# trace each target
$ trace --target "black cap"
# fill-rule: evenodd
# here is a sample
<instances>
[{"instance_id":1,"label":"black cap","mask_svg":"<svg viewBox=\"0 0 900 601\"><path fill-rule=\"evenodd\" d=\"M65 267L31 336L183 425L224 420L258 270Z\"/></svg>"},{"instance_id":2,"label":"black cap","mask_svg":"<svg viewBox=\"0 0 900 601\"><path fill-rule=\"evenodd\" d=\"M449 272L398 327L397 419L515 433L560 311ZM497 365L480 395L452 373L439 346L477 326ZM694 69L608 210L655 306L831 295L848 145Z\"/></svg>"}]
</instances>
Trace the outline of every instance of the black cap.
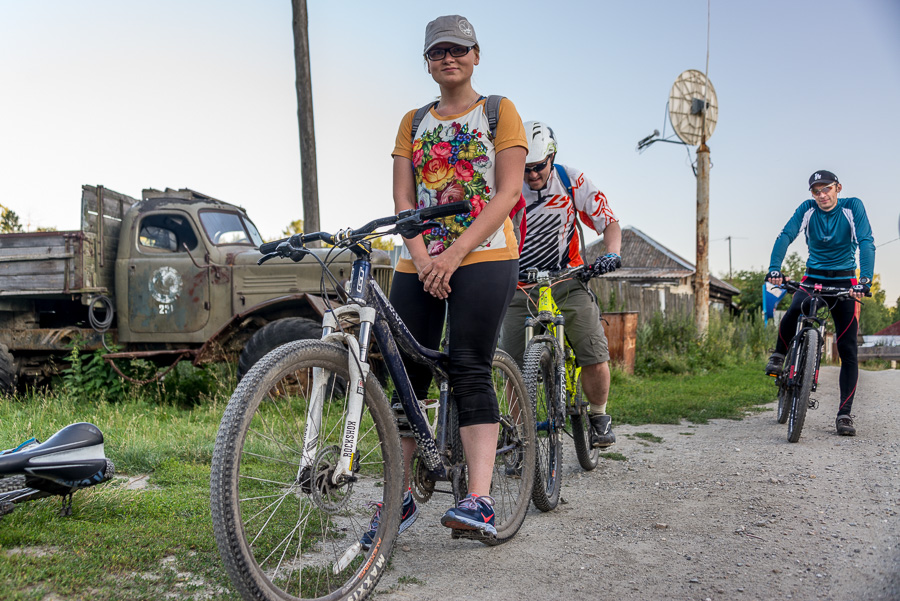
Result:
<instances>
[{"instance_id":1,"label":"black cap","mask_svg":"<svg viewBox=\"0 0 900 601\"><path fill-rule=\"evenodd\" d=\"M839 183L838 177L832 172L825 170L819 170L812 174L809 179L809 189L812 189L813 185L818 184L824 184Z\"/></svg>"}]
</instances>

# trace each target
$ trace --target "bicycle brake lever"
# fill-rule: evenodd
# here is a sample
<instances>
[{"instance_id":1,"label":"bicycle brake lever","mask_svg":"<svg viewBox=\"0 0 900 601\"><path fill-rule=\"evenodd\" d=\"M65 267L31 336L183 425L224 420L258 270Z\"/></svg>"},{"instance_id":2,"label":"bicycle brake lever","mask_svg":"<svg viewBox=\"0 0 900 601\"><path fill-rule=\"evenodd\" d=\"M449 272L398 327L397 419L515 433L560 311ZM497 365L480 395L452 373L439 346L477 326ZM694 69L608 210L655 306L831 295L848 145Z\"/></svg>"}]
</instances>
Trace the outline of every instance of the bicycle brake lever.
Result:
<instances>
[{"instance_id":1,"label":"bicycle brake lever","mask_svg":"<svg viewBox=\"0 0 900 601\"><path fill-rule=\"evenodd\" d=\"M278 256L279 256L279 253L275 252L264 255L265 256L261 257L257 262L257 265L261 265L265 262L269 260Z\"/></svg>"}]
</instances>

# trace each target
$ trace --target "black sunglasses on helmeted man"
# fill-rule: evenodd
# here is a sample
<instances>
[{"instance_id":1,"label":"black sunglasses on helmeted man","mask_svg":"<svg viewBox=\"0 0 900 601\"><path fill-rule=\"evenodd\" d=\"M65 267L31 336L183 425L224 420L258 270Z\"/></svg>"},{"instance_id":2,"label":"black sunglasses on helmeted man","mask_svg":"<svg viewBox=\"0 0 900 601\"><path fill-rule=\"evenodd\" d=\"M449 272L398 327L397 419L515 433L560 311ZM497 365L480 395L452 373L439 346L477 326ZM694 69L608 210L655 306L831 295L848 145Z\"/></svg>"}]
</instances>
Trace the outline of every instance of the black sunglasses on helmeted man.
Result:
<instances>
[{"instance_id":1,"label":"black sunglasses on helmeted man","mask_svg":"<svg viewBox=\"0 0 900 601\"><path fill-rule=\"evenodd\" d=\"M458 58L465 56L475 47L473 46L454 46L448 49L442 48L433 48L425 52L425 56L432 61L438 61L444 59L445 55L449 53L451 57Z\"/></svg>"},{"instance_id":2,"label":"black sunglasses on helmeted man","mask_svg":"<svg viewBox=\"0 0 900 601\"><path fill-rule=\"evenodd\" d=\"M548 157L542 162L530 167L526 166L524 169L526 174L530 172L540 172L544 170L547 166L551 159L552 158Z\"/></svg>"}]
</instances>

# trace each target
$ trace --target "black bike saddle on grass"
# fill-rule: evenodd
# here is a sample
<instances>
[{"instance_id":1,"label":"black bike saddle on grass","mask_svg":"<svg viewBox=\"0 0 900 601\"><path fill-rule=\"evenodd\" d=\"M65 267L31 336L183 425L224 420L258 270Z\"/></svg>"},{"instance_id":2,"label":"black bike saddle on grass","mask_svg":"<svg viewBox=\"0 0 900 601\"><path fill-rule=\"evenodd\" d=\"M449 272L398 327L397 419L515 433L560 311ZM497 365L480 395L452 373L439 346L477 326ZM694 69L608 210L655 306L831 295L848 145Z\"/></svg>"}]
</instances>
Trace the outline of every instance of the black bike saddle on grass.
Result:
<instances>
[{"instance_id":1,"label":"black bike saddle on grass","mask_svg":"<svg viewBox=\"0 0 900 601\"><path fill-rule=\"evenodd\" d=\"M103 433L93 424L83 422L66 426L43 443L0 456L0 475L25 474L27 486L55 494L68 494L76 490L98 484L111 478L114 473L113 464L105 457L103 445Z\"/></svg>"}]
</instances>

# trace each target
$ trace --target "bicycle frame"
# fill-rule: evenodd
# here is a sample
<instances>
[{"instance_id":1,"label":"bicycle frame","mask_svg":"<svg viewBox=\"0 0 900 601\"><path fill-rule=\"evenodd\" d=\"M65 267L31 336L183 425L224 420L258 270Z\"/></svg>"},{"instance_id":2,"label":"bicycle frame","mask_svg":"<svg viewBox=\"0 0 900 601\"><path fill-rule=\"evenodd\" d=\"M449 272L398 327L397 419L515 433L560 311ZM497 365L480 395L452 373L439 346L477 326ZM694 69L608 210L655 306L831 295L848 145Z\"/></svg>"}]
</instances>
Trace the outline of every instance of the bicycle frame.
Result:
<instances>
[{"instance_id":1,"label":"bicycle frame","mask_svg":"<svg viewBox=\"0 0 900 601\"><path fill-rule=\"evenodd\" d=\"M558 353L565 357L563 372L560 376L560 382L565 381L565 393L563 402L568 414L578 413L578 408L568 401L575 398L577 385L581 372L581 367L577 366L573 351L566 341L564 319L552 295L552 285L549 272L538 272L537 276L539 288L538 313L536 317L526 320L526 347L533 340L554 341ZM547 335L535 335L535 330L538 324L542 324L548 331Z\"/></svg>"},{"instance_id":2,"label":"bicycle frame","mask_svg":"<svg viewBox=\"0 0 900 601\"><path fill-rule=\"evenodd\" d=\"M371 265L366 248L356 245L350 249L358 258L353 264L348 288L350 296L346 304L327 312L323 320L323 341L347 344L351 379L357 384L349 386L348 416L344 428L343 445L339 465L333 476L333 484L353 479L353 463L358 441L358 428L362 415L364 384L369 372L368 349L373 333L397 392L425 465L435 480L448 480L448 470L438 450L446 447L445 425L447 420L449 389L447 373L442 364L448 357L439 351L425 348L415 340L371 274ZM432 431L423 407L417 400L400 354L400 348L417 362L425 364L432 369L440 391L437 427ZM307 424L299 472L311 466L318 449L318 433L321 426L321 412L328 376L320 369L315 369L313 384L313 400L308 407ZM341 330L339 324L341 317L358 316L360 326L358 337Z\"/></svg>"}]
</instances>

